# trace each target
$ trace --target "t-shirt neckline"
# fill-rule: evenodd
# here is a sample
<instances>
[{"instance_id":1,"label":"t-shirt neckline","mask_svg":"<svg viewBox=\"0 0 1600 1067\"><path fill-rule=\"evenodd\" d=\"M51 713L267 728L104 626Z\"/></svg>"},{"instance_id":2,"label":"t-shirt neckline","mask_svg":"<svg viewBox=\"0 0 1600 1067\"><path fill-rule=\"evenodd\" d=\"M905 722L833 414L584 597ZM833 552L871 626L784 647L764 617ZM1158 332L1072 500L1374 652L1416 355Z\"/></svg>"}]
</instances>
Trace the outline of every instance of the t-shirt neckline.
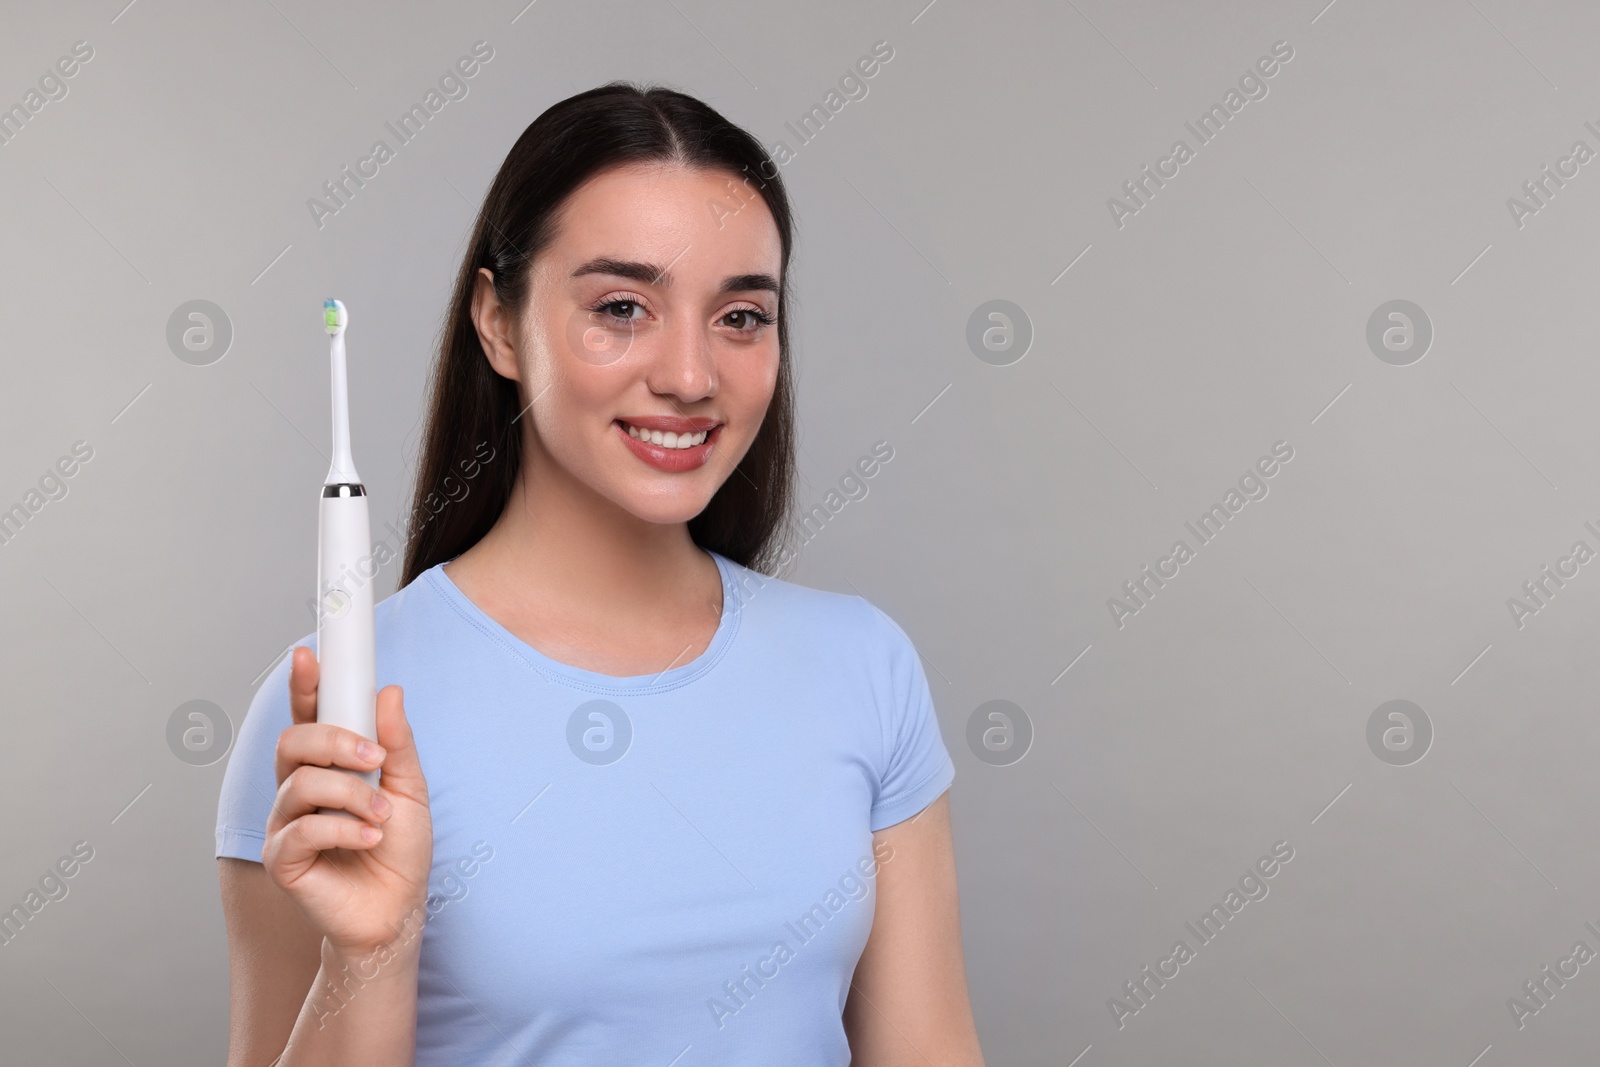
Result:
<instances>
[{"instance_id":1,"label":"t-shirt neckline","mask_svg":"<svg viewBox=\"0 0 1600 1067\"><path fill-rule=\"evenodd\" d=\"M725 653L738 629L741 617L741 599L736 592L732 561L715 551L707 549L717 566L722 587L722 611L717 628L708 646L693 660L653 674L619 677L588 670L556 660L523 641L471 601L443 570L444 563L434 565L422 575L429 584L461 618L498 646L551 680L588 692L641 694L665 691L687 684L713 668Z\"/></svg>"}]
</instances>

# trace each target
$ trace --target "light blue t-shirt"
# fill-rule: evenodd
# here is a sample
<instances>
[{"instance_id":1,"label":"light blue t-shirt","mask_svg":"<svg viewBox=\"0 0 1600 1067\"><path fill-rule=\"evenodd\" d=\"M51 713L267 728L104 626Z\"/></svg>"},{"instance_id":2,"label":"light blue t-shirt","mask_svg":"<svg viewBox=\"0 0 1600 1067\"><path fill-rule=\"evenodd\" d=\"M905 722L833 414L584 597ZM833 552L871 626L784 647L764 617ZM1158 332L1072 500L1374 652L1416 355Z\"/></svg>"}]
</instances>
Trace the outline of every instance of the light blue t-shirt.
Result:
<instances>
[{"instance_id":1,"label":"light blue t-shirt","mask_svg":"<svg viewBox=\"0 0 1600 1067\"><path fill-rule=\"evenodd\" d=\"M872 832L914 816L948 788L954 776L919 656L902 628L866 600L772 579L712 552L722 577L724 609L711 644L695 659L655 675L616 678L556 662L522 641L475 606L437 565L376 607L378 685L401 684L431 802L435 848L420 961L417 1067L632 1064L845 1067L851 1058L840 1016L874 915L876 866L893 861L890 849L874 853ZM226 768L219 805L216 854L259 862L275 781L277 736L291 723L286 655L256 693ZM343 1001L328 991L317 1014L335 1014Z\"/></svg>"}]
</instances>

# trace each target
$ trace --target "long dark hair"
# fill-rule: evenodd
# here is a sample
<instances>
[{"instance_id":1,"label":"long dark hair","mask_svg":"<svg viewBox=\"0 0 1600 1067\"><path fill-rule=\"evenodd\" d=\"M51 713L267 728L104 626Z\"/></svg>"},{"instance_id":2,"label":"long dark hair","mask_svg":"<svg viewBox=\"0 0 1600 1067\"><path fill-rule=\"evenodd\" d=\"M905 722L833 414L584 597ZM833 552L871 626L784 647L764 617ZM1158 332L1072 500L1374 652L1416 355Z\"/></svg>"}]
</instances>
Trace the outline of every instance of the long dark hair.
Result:
<instances>
[{"instance_id":1,"label":"long dark hair","mask_svg":"<svg viewBox=\"0 0 1600 1067\"><path fill-rule=\"evenodd\" d=\"M497 299L519 318L525 306L530 263L554 239L555 215L569 194L590 177L607 168L646 160L728 170L742 179L741 197L753 191L763 198L778 228L782 251L778 307L779 369L767 414L746 455L688 527L693 542L752 569L770 574L785 546L795 465L795 430L787 319L788 267L793 239L791 210L775 164L758 140L698 99L668 88L615 81L564 99L539 115L514 143L486 195L458 274L450 309L442 327L407 538L402 587L434 565L451 560L481 539L494 525L509 500L520 469L522 434L517 383L496 374L486 359L470 313L480 266L491 270Z\"/></svg>"}]
</instances>

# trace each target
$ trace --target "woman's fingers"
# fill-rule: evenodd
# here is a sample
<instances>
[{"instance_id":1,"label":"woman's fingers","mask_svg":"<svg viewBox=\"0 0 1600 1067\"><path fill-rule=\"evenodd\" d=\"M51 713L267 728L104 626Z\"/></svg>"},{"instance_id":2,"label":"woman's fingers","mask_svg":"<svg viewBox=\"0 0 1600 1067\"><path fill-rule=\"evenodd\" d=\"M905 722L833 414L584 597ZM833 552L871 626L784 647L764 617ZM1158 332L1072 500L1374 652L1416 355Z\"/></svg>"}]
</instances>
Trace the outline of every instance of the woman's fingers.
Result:
<instances>
[{"instance_id":1,"label":"woman's fingers","mask_svg":"<svg viewBox=\"0 0 1600 1067\"><path fill-rule=\"evenodd\" d=\"M384 687L377 695L376 718L377 736L387 754L383 761L380 781L383 787L423 803L427 803L427 787L414 741L414 736L405 712L403 690L397 684Z\"/></svg>"},{"instance_id":2,"label":"woman's fingers","mask_svg":"<svg viewBox=\"0 0 1600 1067\"><path fill-rule=\"evenodd\" d=\"M341 809L371 823L382 824L392 813L392 804L381 793L347 772L331 768L303 764L289 774L280 785L268 823L268 834L300 817L318 813L320 809Z\"/></svg>"},{"instance_id":3,"label":"woman's fingers","mask_svg":"<svg viewBox=\"0 0 1600 1067\"><path fill-rule=\"evenodd\" d=\"M297 723L315 722L317 705L317 690L320 674L320 666L314 653L307 646L296 646L291 651L290 698L293 721Z\"/></svg>"},{"instance_id":4,"label":"woman's fingers","mask_svg":"<svg viewBox=\"0 0 1600 1067\"><path fill-rule=\"evenodd\" d=\"M398 686L386 686L377 696L377 732L381 745L341 727L315 721L315 663L309 649L295 649L291 669L296 721L280 732L276 754L277 792L268 818L261 860L275 883L290 894L327 942L366 949L386 942L405 916L426 896L432 849L431 819L426 785ZM354 772L381 770L381 786L376 790Z\"/></svg>"},{"instance_id":5,"label":"woman's fingers","mask_svg":"<svg viewBox=\"0 0 1600 1067\"><path fill-rule=\"evenodd\" d=\"M304 723L288 727L280 734L275 757L276 778L280 784L297 767L308 764L323 767L339 766L359 771L368 771L383 765L387 758L383 748L351 730L326 723Z\"/></svg>"},{"instance_id":6,"label":"woman's fingers","mask_svg":"<svg viewBox=\"0 0 1600 1067\"><path fill-rule=\"evenodd\" d=\"M275 875L281 886L292 883L314 866L324 850L335 849L365 850L374 847L382 838L382 831L364 822L332 814L303 814L292 822L284 833L270 827L263 851L263 864Z\"/></svg>"}]
</instances>

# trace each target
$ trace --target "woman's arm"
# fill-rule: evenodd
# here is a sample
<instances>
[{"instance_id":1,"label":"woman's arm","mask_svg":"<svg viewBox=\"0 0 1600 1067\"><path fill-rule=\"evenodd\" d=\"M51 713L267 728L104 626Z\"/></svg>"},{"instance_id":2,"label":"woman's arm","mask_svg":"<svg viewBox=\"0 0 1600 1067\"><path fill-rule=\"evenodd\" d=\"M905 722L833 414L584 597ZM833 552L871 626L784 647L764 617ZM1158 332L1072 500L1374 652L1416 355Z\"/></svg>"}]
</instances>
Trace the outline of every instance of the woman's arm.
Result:
<instances>
[{"instance_id":1,"label":"woman's arm","mask_svg":"<svg viewBox=\"0 0 1600 1067\"><path fill-rule=\"evenodd\" d=\"M408 935L391 941L386 951L347 956L334 950L305 918L290 896L274 883L261 864L224 856L219 862L222 896L230 949L230 1034L227 1067L310 1067L323 1064L406 1065L413 1063L421 915Z\"/></svg>"},{"instance_id":2,"label":"woman's arm","mask_svg":"<svg viewBox=\"0 0 1600 1067\"><path fill-rule=\"evenodd\" d=\"M231 1004L229 1067L314 1067L355 1064L365 1067L411 1067L414 1059L419 964L432 845L431 817L426 785L398 685L385 686L377 695L377 745L347 729L315 721L319 666L309 647L293 650L289 686L292 723L279 734L273 767L279 788L266 823L261 863L224 856L219 872L230 951ZM346 770L363 771L382 768L377 790Z\"/></svg>"},{"instance_id":3,"label":"woman's arm","mask_svg":"<svg viewBox=\"0 0 1600 1067\"><path fill-rule=\"evenodd\" d=\"M223 903L230 949L230 1031L227 1067L307 1067L324 1064L411 1065L414 1050L421 915L413 929L414 937L396 938L385 952L345 957L331 948L304 917L290 896L272 881L261 864L224 856L219 862Z\"/></svg>"},{"instance_id":4,"label":"woman's arm","mask_svg":"<svg viewBox=\"0 0 1600 1067\"><path fill-rule=\"evenodd\" d=\"M221 894L229 947L230 1002L228 1067L260 1067L271 1062L283 1051L318 970L320 938L288 895L273 882L260 863L229 857L219 858Z\"/></svg>"},{"instance_id":5,"label":"woman's arm","mask_svg":"<svg viewBox=\"0 0 1600 1067\"><path fill-rule=\"evenodd\" d=\"M857 966L843 1017L855 1067L985 1067L971 1010L964 970L952 835L947 791L915 817L874 833L874 854L883 855L882 843L892 847L892 854L880 861L876 877L876 909L871 933Z\"/></svg>"}]
</instances>

